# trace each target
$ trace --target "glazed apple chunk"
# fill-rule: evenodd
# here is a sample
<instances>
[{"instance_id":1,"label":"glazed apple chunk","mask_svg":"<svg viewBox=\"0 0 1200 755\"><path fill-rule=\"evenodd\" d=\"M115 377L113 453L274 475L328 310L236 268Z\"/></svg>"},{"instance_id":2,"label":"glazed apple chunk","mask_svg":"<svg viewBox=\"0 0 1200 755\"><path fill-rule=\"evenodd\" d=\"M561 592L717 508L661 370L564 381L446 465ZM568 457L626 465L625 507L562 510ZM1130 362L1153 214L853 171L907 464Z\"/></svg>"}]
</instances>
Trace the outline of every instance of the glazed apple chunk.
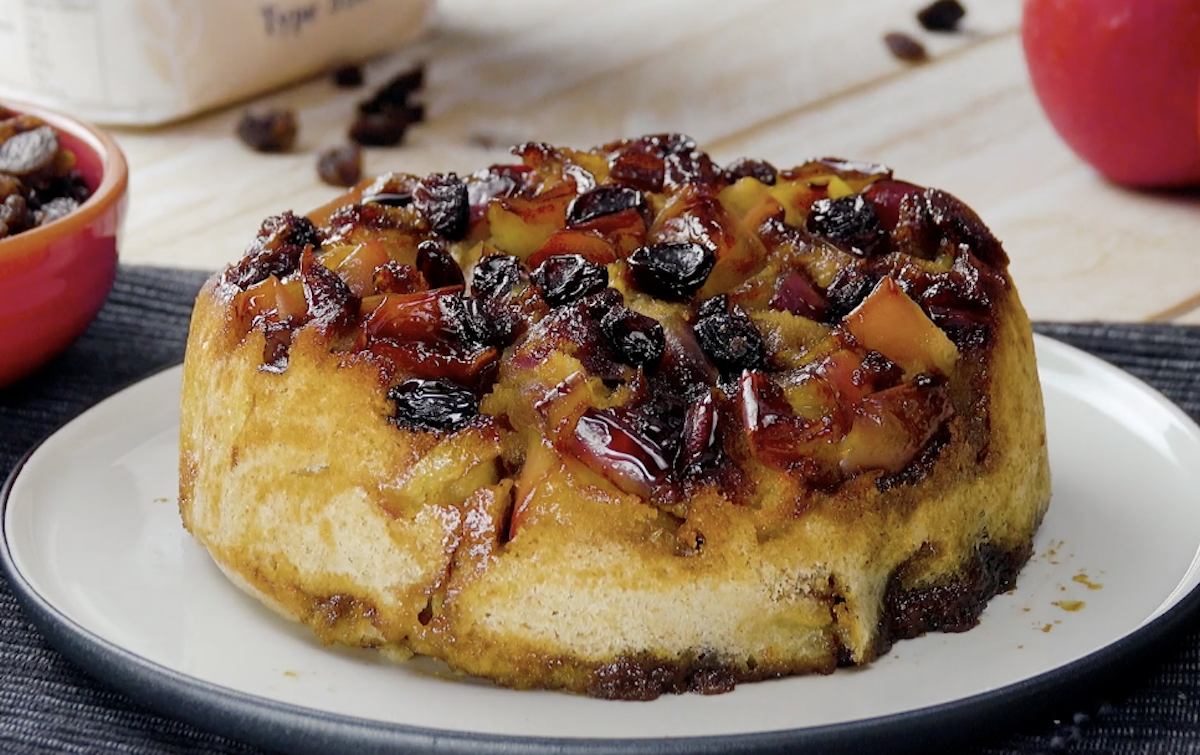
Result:
<instances>
[{"instance_id":1,"label":"glazed apple chunk","mask_svg":"<svg viewBox=\"0 0 1200 755\"><path fill-rule=\"evenodd\" d=\"M989 339L989 306L1005 293L1004 251L970 210L948 194L898 181L882 166L826 158L780 172L764 161L742 160L722 169L685 137L665 134L579 151L534 144L517 147L520 164L493 166L468 177L387 175L354 190L342 204L306 218L284 213L265 222L244 258L225 274L243 330L266 333L262 370L285 371L290 341L299 329L318 330L345 364L365 361L378 368L398 429L453 435L487 423L518 439L505 447L507 467L517 471L542 438L617 489L669 508L680 504L696 486L713 484L735 501L750 495L742 482L760 466L779 469L808 485L830 486L864 473L886 486L938 450L948 421L958 410L950 386L963 352L983 347Z\"/></svg>"}]
</instances>

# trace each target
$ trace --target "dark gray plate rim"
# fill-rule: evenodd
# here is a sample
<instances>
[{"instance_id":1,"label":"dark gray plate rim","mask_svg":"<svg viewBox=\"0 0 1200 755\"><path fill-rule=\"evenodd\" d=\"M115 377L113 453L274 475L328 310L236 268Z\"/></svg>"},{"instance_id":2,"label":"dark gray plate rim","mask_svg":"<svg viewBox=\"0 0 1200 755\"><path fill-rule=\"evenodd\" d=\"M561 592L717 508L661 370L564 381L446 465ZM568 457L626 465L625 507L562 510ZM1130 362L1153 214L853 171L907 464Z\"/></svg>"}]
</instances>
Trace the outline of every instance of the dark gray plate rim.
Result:
<instances>
[{"instance_id":1,"label":"dark gray plate rim","mask_svg":"<svg viewBox=\"0 0 1200 755\"><path fill-rule=\"evenodd\" d=\"M728 735L672 738L557 738L499 735L411 726L353 717L271 700L213 684L164 667L97 636L67 617L33 588L13 562L5 521L12 488L28 461L69 420L42 439L19 460L0 491L0 566L22 608L52 647L101 682L155 712L187 722L197 728L272 750L319 755L352 752L370 755L399 752L456 755L609 755L672 755L688 753L718 753L736 755L793 751L812 753L929 753L1018 732L1020 726L1037 720L1047 724L1054 713L1069 715L1072 705L1088 699L1137 670L1171 644L1164 641L1180 630L1200 608L1200 587L1194 588L1154 620L1087 656L1018 682L946 703L890 715L813 727ZM170 365L113 392L111 396L178 365ZM1057 341L1066 348L1102 362L1079 349Z\"/></svg>"}]
</instances>

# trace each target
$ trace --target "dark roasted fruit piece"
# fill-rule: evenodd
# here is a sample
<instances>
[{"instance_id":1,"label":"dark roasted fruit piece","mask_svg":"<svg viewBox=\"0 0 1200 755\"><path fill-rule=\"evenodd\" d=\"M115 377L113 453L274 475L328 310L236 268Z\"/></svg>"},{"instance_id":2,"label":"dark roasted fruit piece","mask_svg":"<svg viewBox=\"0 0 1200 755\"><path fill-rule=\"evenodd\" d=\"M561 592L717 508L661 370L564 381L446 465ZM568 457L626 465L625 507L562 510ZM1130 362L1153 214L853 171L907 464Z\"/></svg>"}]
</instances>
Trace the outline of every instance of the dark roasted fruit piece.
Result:
<instances>
[{"instance_id":1,"label":"dark roasted fruit piece","mask_svg":"<svg viewBox=\"0 0 1200 755\"><path fill-rule=\"evenodd\" d=\"M886 235L872 202L857 194L835 199L820 199L814 202L807 220L807 228L811 233L825 238L845 250L861 256L870 256L878 251L886 251L884 243Z\"/></svg>"},{"instance_id":2,"label":"dark roasted fruit piece","mask_svg":"<svg viewBox=\"0 0 1200 755\"><path fill-rule=\"evenodd\" d=\"M665 166L662 157L649 154L627 152L618 155L611 161L610 174L613 181L620 185L643 191L662 192L665 175Z\"/></svg>"},{"instance_id":3,"label":"dark roasted fruit piece","mask_svg":"<svg viewBox=\"0 0 1200 755\"><path fill-rule=\"evenodd\" d=\"M356 145L351 144L331 148L322 152L318 157L317 170L319 178L325 183L333 186L346 187L352 186L362 179L362 160L361 149Z\"/></svg>"},{"instance_id":4,"label":"dark roasted fruit piece","mask_svg":"<svg viewBox=\"0 0 1200 755\"><path fill-rule=\"evenodd\" d=\"M793 412L781 390L763 372L747 371L739 378L736 394L737 409L752 452L765 462L794 469L822 484L833 484L840 476L837 444L849 429L849 418L842 412L826 412L815 418L798 417Z\"/></svg>"},{"instance_id":5,"label":"dark roasted fruit piece","mask_svg":"<svg viewBox=\"0 0 1200 755\"><path fill-rule=\"evenodd\" d=\"M631 209L640 209L645 207L645 199L641 192L631 188L618 186L600 186L579 196L568 205L567 216L568 225L575 225L608 215Z\"/></svg>"},{"instance_id":6,"label":"dark roasted fruit piece","mask_svg":"<svg viewBox=\"0 0 1200 755\"><path fill-rule=\"evenodd\" d=\"M531 272L531 281L541 288L543 297L551 307L558 307L603 290L608 285L608 272L605 266L592 263L579 254L551 256Z\"/></svg>"},{"instance_id":7,"label":"dark roasted fruit piece","mask_svg":"<svg viewBox=\"0 0 1200 755\"><path fill-rule=\"evenodd\" d=\"M461 269L456 261L446 250L443 244L437 241L428 240L420 243L417 248L416 265L431 288L441 288L451 286L462 286L464 282L464 277Z\"/></svg>"},{"instance_id":8,"label":"dark roasted fruit piece","mask_svg":"<svg viewBox=\"0 0 1200 755\"><path fill-rule=\"evenodd\" d=\"M629 422L610 411L589 408L580 416L567 448L589 467L606 478L622 491L648 498L652 495L654 488L665 481L670 468L662 448L636 430Z\"/></svg>"},{"instance_id":9,"label":"dark roasted fruit piece","mask_svg":"<svg viewBox=\"0 0 1200 755\"><path fill-rule=\"evenodd\" d=\"M298 132L298 125L294 112L289 109L274 109L263 113L246 112L237 125L237 134L241 141L253 150L261 152L287 152L293 148Z\"/></svg>"},{"instance_id":10,"label":"dark roasted fruit piece","mask_svg":"<svg viewBox=\"0 0 1200 755\"><path fill-rule=\"evenodd\" d=\"M762 337L750 319L739 311L716 313L698 320L695 326L695 333L704 352L723 375L735 375L744 370L761 369L765 364L765 352Z\"/></svg>"},{"instance_id":11,"label":"dark roasted fruit piece","mask_svg":"<svg viewBox=\"0 0 1200 755\"><path fill-rule=\"evenodd\" d=\"M401 426L413 430L456 431L466 426L479 412L478 401L470 390L445 380L409 379L388 390L388 398L396 402L396 409L392 421Z\"/></svg>"},{"instance_id":12,"label":"dark roasted fruit piece","mask_svg":"<svg viewBox=\"0 0 1200 755\"><path fill-rule=\"evenodd\" d=\"M649 366L658 362L663 355L665 347L665 337L662 325L652 318L621 305L613 308L602 319L601 326L611 343L617 356L624 362L633 366Z\"/></svg>"},{"instance_id":13,"label":"dark roasted fruit piece","mask_svg":"<svg viewBox=\"0 0 1200 755\"><path fill-rule=\"evenodd\" d=\"M684 478L692 477L713 466L721 456L718 431L719 415L711 389L687 407L676 463L676 467Z\"/></svg>"},{"instance_id":14,"label":"dark roasted fruit piece","mask_svg":"<svg viewBox=\"0 0 1200 755\"><path fill-rule=\"evenodd\" d=\"M773 296L768 305L774 309L788 312L817 321L824 320L828 303L825 298L806 276L798 270L790 270L778 278Z\"/></svg>"},{"instance_id":15,"label":"dark roasted fruit piece","mask_svg":"<svg viewBox=\"0 0 1200 755\"><path fill-rule=\"evenodd\" d=\"M662 298L677 299L686 298L703 286L715 263L715 256L710 248L695 242L673 242L641 247L627 258L627 263L635 284L643 291Z\"/></svg>"},{"instance_id":16,"label":"dark roasted fruit piece","mask_svg":"<svg viewBox=\"0 0 1200 755\"><path fill-rule=\"evenodd\" d=\"M470 217L470 208L466 185L456 174L435 174L421 180L414 191L413 197L416 208L425 219L433 232L451 241L462 239L467 233Z\"/></svg>"},{"instance_id":17,"label":"dark roasted fruit piece","mask_svg":"<svg viewBox=\"0 0 1200 755\"><path fill-rule=\"evenodd\" d=\"M487 298L508 296L521 278L521 264L519 259L513 255L491 254L481 258L472 270L471 290L476 297Z\"/></svg>"},{"instance_id":18,"label":"dark roasted fruit piece","mask_svg":"<svg viewBox=\"0 0 1200 755\"><path fill-rule=\"evenodd\" d=\"M777 178L777 171L775 167L766 161L747 158L740 158L725 168L729 181L734 182L745 177L752 177L767 185L775 185Z\"/></svg>"}]
</instances>

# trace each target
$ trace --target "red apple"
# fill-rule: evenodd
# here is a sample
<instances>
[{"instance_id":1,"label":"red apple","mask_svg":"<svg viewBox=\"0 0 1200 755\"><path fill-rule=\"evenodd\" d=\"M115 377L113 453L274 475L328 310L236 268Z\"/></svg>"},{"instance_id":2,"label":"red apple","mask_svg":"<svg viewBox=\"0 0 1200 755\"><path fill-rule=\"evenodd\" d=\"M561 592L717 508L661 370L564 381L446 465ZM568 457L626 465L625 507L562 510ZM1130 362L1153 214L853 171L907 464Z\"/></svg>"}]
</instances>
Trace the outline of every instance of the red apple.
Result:
<instances>
[{"instance_id":1,"label":"red apple","mask_svg":"<svg viewBox=\"0 0 1200 755\"><path fill-rule=\"evenodd\" d=\"M1134 187L1174 187L1200 184L1200 96L1200 3L1195 0L1025 0L1022 30L1025 55L1035 91L1051 123L1070 147L1111 181Z\"/></svg>"}]
</instances>

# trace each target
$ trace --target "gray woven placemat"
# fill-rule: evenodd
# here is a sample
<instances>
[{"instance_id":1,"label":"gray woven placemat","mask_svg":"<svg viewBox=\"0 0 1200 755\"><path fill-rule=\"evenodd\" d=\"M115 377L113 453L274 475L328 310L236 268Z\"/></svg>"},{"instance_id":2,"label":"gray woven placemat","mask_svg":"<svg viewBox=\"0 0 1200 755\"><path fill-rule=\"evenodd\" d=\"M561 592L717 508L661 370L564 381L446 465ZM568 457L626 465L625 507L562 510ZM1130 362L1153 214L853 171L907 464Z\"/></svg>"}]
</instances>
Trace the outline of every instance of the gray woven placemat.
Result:
<instances>
[{"instance_id":1,"label":"gray woven placemat","mask_svg":"<svg viewBox=\"0 0 1200 755\"><path fill-rule=\"evenodd\" d=\"M6 477L22 455L58 426L118 388L181 359L192 299L206 275L198 272L122 266L109 301L91 328L72 348L37 375L0 392L0 475ZM147 711L83 673L48 646L20 610L8 585L0 581L0 753L257 753L257 749ZM1108 753L1112 754L1200 752L1200 632L1191 629L1167 642L1159 659L1103 692L1105 697L1088 700L1081 712L1051 711L1004 738L979 747L976 752L999 755L1051 752ZM1161 390L1194 418L1200 418L1200 329L1159 325L1041 324L1037 330L1093 353L1125 369Z\"/></svg>"}]
</instances>

